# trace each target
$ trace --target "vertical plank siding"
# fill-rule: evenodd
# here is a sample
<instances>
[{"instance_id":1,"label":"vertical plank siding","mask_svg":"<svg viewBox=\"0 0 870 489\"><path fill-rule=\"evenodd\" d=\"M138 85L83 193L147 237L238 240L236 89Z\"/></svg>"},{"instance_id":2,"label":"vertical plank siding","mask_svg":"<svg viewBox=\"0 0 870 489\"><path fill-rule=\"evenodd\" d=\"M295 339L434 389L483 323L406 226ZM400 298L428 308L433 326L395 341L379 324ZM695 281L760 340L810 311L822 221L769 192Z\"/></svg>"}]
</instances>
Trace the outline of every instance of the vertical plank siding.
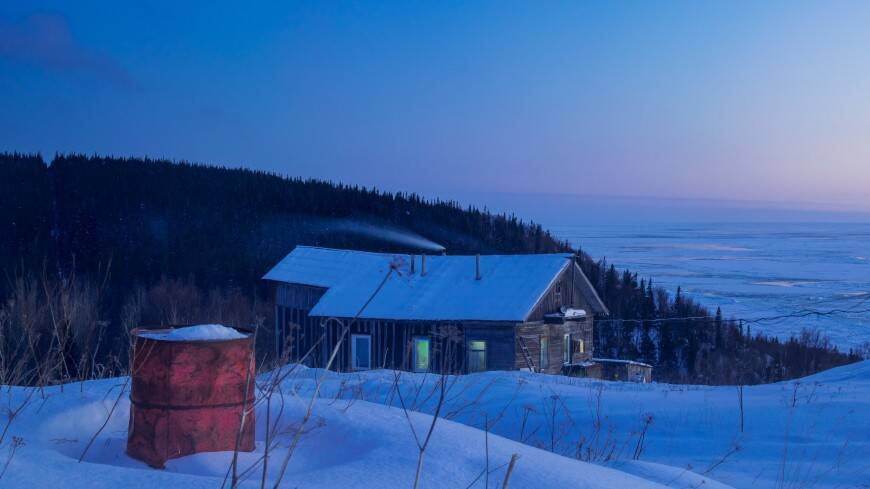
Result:
<instances>
[{"instance_id":1,"label":"vertical plank siding","mask_svg":"<svg viewBox=\"0 0 870 489\"><path fill-rule=\"evenodd\" d=\"M584 296L579 280L574 266L569 266L561 273L541 299L527 319L531 322L543 320L545 315L550 313L557 312L563 307L567 307L586 310L590 317L594 311Z\"/></svg>"},{"instance_id":2,"label":"vertical plank siding","mask_svg":"<svg viewBox=\"0 0 870 489\"><path fill-rule=\"evenodd\" d=\"M462 373L464 368L464 337L462 324L453 322L396 321L371 319L329 318L309 316L310 311L326 290L320 288L289 284L279 284L276 290L276 355L288 362L301 362L311 367L325 367L335 346L340 344L331 368L340 371L350 371L353 365L351 335L362 334L371 335L371 367L406 370L413 369L413 341L415 337L426 337L430 339L430 366L436 372ZM342 339L342 331L347 325L348 331Z\"/></svg>"},{"instance_id":3,"label":"vertical plank siding","mask_svg":"<svg viewBox=\"0 0 870 489\"><path fill-rule=\"evenodd\" d=\"M351 334L371 334L371 368L413 370L413 338L421 336L431 339L430 366L434 372L466 373L466 348L469 341L486 341L486 369L491 370L514 370L528 367L517 341L517 337L523 337L534 365L539 367L541 335L549 338L549 367L543 370L548 373L561 373L563 365L563 334L571 334L573 338L582 338L587 351L573 355L572 362L579 362L592 359L593 325L592 311L576 283L574 267L568 267L554 281L525 322L477 321L402 321L379 319L324 318L309 316L310 312L326 291L322 288L293 284L278 284L275 290L276 338L276 355L290 362L302 362L311 367L324 367L344 328L349 325L348 333L341 342L332 368L341 371L351 370L353 364ZM561 324L549 324L544 321L545 315L559 311L563 307L585 309L589 315L582 321L566 321Z\"/></svg>"},{"instance_id":4,"label":"vertical plank siding","mask_svg":"<svg viewBox=\"0 0 870 489\"><path fill-rule=\"evenodd\" d=\"M571 363L590 361L592 357L592 319L588 318L584 321L566 321L561 324L549 324L542 321L521 323L516 326L516 335L524 340L535 368L544 373L558 374L563 372L564 358L564 334L570 334L573 340L582 338L585 348L584 352L574 351L571 359ZM540 360L540 349L541 337L548 337L549 366L541 369ZM514 369L523 369L528 368L525 357L517 347L514 364Z\"/></svg>"},{"instance_id":5,"label":"vertical plank siding","mask_svg":"<svg viewBox=\"0 0 870 489\"><path fill-rule=\"evenodd\" d=\"M602 379L643 383L647 383L651 382L652 376L652 366L631 363L601 362Z\"/></svg>"},{"instance_id":6,"label":"vertical plank siding","mask_svg":"<svg viewBox=\"0 0 870 489\"><path fill-rule=\"evenodd\" d=\"M565 334L571 334L573 339L582 339L585 347L585 352L573 352L571 363L590 361L593 356L593 337L594 325L593 312L580 286L575 267L571 266L566 268L540 300L526 321L516 326L517 336L522 336L536 368L540 368L540 337L548 336L549 366L540 370L546 373L558 374L563 372L564 348L563 338ZM586 319L579 321L565 321L561 324L549 324L544 321L546 315L560 311L562 307L582 309L587 312ZM526 360L518 348L513 368L527 368Z\"/></svg>"},{"instance_id":7,"label":"vertical plank siding","mask_svg":"<svg viewBox=\"0 0 870 489\"><path fill-rule=\"evenodd\" d=\"M464 322L465 340L463 344L463 352L469 341L486 341L486 370L516 370L514 359L517 354L517 347L515 343L515 323L509 322Z\"/></svg>"}]
</instances>

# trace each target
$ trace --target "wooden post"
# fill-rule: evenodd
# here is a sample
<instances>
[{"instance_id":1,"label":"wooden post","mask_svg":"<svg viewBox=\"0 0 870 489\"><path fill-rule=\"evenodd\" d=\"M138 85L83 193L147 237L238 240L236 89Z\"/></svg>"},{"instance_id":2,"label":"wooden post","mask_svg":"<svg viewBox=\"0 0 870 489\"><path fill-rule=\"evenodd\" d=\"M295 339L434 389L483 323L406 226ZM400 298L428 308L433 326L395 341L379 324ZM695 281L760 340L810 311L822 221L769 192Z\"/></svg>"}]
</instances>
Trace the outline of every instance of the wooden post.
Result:
<instances>
[{"instance_id":1,"label":"wooden post","mask_svg":"<svg viewBox=\"0 0 870 489\"><path fill-rule=\"evenodd\" d=\"M276 303L275 308L275 355L276 363L280 358L280 336L279 332L280 324L280 308Z\"/></svg>"},{"instance_id":2,"label":"wooden post","mask_svg":"<svg viewBox=\"0 0 870 489\"><path fill-rule=\"evenodd\" d=\"M503 481L502 489L508 489L509 485L509 481L510 479L516 463L519 457L515 452L511 457L506 473L505 477Z\"/></svg>"}]
</instances>

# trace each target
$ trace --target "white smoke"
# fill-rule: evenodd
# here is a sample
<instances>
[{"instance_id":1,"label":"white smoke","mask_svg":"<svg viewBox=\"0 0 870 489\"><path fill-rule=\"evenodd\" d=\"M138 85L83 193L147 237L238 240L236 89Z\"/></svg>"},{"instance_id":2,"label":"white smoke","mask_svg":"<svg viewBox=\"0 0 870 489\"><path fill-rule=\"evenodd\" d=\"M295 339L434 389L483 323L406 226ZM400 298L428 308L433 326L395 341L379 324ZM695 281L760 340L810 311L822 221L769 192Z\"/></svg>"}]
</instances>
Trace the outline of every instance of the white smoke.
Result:
<instances>
[{"instance_id":1,"label":"white smoke","mask_svg":"<svg viewBox=\"0 0 870 489\"><path fill-rule=\"evenodd\" d=\"M445 247L413 232L390 226L384 225L379 225L348 219L340 219L328 222L327 227L339 231L371 237L416 249L439 253L445 251Z\"/></svg>"}]
</instances>

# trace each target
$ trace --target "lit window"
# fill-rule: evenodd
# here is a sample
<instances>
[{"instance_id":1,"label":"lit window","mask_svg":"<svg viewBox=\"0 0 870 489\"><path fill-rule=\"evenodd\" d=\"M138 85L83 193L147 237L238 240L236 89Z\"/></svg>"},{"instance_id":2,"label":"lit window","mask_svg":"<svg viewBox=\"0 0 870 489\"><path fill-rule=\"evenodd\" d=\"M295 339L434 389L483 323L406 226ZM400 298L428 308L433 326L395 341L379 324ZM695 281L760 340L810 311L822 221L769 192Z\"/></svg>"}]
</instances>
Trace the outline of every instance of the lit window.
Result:
<instances>
[{"instance_id":1,"label":"lit window","mask_svg":"<svg viewBox=\"0 0 870 489\"><path fill-rule=\"evenodd\" d=\"M469 373L485 371L487 367L486 348L486 341L474 340L476 341L469 341L467 355L468 359L467 364Z\"/></svg>"},{"instance_id":2,"label":"lit window","mask_svg":"<svg viewBox=\"0 0 870 489\"><path fill-rule=\"evenodd\" d=\"M371 335L352 335L352 368L355 370L366 370L371 369Z\"/></svg>"},{"instance_id":3,"label":"lit window","mask_svg":"<svg viewBox=\"0 0 870 489\"><path fill-rule=\"evenodd\" d=\"M414 371L419 372L427 372L430 368L430 356L431 346L430 339L426 337L418 337L414 339Z\"/></svg>"}]
</instances>

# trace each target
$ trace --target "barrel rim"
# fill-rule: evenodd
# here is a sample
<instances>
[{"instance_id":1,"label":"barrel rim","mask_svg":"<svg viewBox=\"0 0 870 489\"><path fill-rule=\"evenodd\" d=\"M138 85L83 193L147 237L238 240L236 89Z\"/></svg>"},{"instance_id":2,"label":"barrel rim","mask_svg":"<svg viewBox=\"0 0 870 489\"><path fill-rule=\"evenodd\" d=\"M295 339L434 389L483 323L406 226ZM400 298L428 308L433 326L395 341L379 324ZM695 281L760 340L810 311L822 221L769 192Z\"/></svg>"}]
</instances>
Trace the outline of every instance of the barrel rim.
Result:
<instances>
[{"instance_id":1,"label":"barrel rim","mask_svg":"<svg viewBox=\"0 0 870 489\"><path fill-rule=\"evenodd\" d=\"M207 343L211 344L218 343L243 342L250 341L254 338L254 330L249 328L239 327L228 325L221 325L233 329L246 335L244 338L213 339L191 340L164 340L140 335L144 332L155 333L171 331L176 329L203 324L201 323L196 324L163 325L154 328L144 327L137 327L130 331L131 337L141 340L160 342L165 343L188 344L193 345Z\"/></svg>"}]
</instances>

